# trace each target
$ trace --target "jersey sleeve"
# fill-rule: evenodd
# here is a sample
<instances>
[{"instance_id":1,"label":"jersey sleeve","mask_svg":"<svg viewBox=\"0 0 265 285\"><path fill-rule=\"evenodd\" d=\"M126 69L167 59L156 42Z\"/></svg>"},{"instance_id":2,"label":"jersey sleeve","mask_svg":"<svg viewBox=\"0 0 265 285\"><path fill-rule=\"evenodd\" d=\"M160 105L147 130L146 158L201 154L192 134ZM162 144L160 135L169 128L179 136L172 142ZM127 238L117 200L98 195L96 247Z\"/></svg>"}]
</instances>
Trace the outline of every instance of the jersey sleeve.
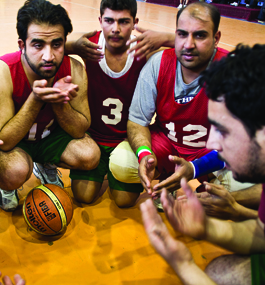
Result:
<instances>
[{"instance_id":1,"label":"jersey sleeve","mask_svg":"<svg viewBox=\"0 0 265 285\"><path fill-rule=\"evenodd\" d=\"M142 126L147 126L150 124L156 110L157 86L156 88L162 54L162 52L158 52L151 57L150 58L143 68L139 76L129 111L129 120Z\"/></svg>"}]
</instances>

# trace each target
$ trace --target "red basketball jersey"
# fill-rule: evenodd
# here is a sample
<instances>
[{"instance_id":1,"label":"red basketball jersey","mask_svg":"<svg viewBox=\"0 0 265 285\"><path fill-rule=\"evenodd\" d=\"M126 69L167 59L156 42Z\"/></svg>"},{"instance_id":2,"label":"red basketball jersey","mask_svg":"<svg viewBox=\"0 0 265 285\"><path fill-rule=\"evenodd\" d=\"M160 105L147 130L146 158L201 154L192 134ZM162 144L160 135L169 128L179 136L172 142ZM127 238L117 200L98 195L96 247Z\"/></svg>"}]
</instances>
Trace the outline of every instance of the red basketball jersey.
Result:
<instances>
[{"instance_id":1,"label":"red basketball jersey","mask_svg":"<svg viewBox=\"0 0 265 285\"><path fill-rule=\"evenodd\" d=\"M32 90L24 70L21 61L21 53L19 50L18 52L7 54L1 57L0 56L0 60L3 60L9 67L13 84L13 98L15 109L15 114L19 111L29 96ZM58 125L55 119L51 104L44 104L30 130L24 138L26 140L30 142L35 142L40 140L44 138L49 135L52 130ZM70 60L68 56L65 56L61 65L58 71L55 76L54 83L60 79L68 75L71 75Z\"/></svg>"},{"instance_id":2,"label":"red basketball jersey","mask_svg":"<svg viewBox=\"0 0 265 285\"><path fill-rule=\"evenodd\" d=\"M91 125L88 131L96 142L102 145L114 147L127 137L127 128L128 112L139 74L146 61L145 59L140 61L134 60L129 70L119 78L113 78L106 74L101 68L98 62L86 61L86 68L88 79L88 98L91 114ZM90 41L97 43L101 32L98 32L94 37L90 38Z\"/></svg>"},{"instance_id":3,"label":"red basketball jersey","mask_svg":"<svg viewBox=\"0 0 265 285\"><path fill-rule=\"evenodd\" d=\"M198 149L205 148L209 133L210 125L207 118L207 113L208 97L206 96L204 88L200 89L199 93L189 102L185 104L180 104L175 101L174 94L174 90L176 74L176 67L177 59L175 53L175 49L168 49L163 52L159 73L157 85L157 104L156 108L157 112L156 122L155 123L173 143L177 145L177 146L194 149ZM214 60L218 60L227 55L228 51L218 48Z\"/></svg>"}]
</instances>

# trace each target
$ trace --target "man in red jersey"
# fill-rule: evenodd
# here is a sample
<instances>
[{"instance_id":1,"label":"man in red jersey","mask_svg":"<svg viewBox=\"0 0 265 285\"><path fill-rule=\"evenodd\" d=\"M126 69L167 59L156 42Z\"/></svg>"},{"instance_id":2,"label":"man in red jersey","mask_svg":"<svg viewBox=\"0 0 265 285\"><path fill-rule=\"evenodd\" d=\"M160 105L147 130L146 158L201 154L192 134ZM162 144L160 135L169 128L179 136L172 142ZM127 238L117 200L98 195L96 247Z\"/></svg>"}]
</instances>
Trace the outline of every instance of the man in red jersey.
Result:
<instances>
[{"instance_id":1,"label":"man in red jersey","mask_svg":"<svg viewBox=\"0 0 265 285\"><path fill-rule=\"evenodd\" d=\"M235 253L218 257L209 263L204 272L196 265L188 248L180 241L172 238L150 199L141 204L142 216L150 241L157 251L172 267L184 284L249 284L258 285L265 284L265 238L264 234L265 222L265 188L264 183L257 218L239 222L222 221L211 217L207 217L201 204L183 178L181 185L185 191L188 198L185 204L169 198L164 188L161 198L165 213L169 221L175 230L196 239L204 239ZM261 183L265 181L265 119L264 115L265 101L264 65L265 57L265 45L256 45L252 48L239 45L229 56L214 64L203 74L202 83L206 82L207 95L209 96L208 117L212 126L207 144L207 148L217 150L220 158L224 161L236 180L243 182L247 181L255 183Z\"/></svg>"},{"instance_id":2,"label":"man in red jersey","mask_svg":"<svg viewBox=\"0 0 265 285\"><path fill-rule=\"evenodd\" d=\"M64 55L66 37L72 30L71 22L65 9L58 5L54 5L47 1L39 0L35 1L26 1L23 7L18 12L17 20L18 42L21 51L0 56L0 73L3 80L0 89L0 110L1 114L0 121L0 140L5 141L0 147L0 208L9 211L14 210L18 204L17 188L21 187L30 177L33 170L33 161L45 163L45 183L52 183L63 186L62 181L58 178L55 164L61 167L75 169L91 169L96 167L99 161L100 153L96 144L85 132L90 125L90 112L87 97L87 79L84 68L81 63Z\"/></svg>"},{"instance_id":3,"label":"man in red jersey","mask_svg":"<svg viewBox=\"0 0 265 285\"><path fill-rule=\"evenodd\" d=\"M152 56L143 69L139 77L129 112L128 131L128 142L122 142L111 155L110 164L113 176L120 181L133 183L141 182L145 189L155 198L159 196L162 186L169 186L165 180L151 188L151 183L154 178L162 180L175 173L175 156L191 161L201 157L210 152L206 148L206 142L208 137L210 125L207 118L207 107L208 99L203 88L198 83L201 73L214 61L226 56L228 52L217 47L221 34L218 30L220 14L216 7L202 2L196 2L179 11L177 17L177 25L175 43L175 49L166 50ZM247 188L252 184L242 184L235 181L231 178L231 173L225 169L216 174L215 184L224 184L229 191ZM193 178L193 169L187 174L189 179ZM154 114L156 115L155 123L150 126ZM221 169L219 164L215 170ZM134 154L138 155L138 162Z\"/></svg>"},{"instance_id":4,"label":"man in red jersey","mask_svg":"<svg viewBox=\"0 0 265 285\"><path fill-rule=\"evenodd\" d=\"M70 174L72 181L72 189L75 197L79 202L89 203L94 202L101 188L105 175L107 174L110 190L116 204L120 207L129 207L133 205L143 190L141 184L133 184L119 181L114 178L109 168L109 158L112 152L118 144L127 138L127 129L128 111L139 74L146 61L146 56L140 60L135 59L127 53L129 49L135 47L137 43L133 42L130 46L125 43L135 38L131 34L135 24L139 23L136 17L137 7L137 0L102 0L100 7L100 15L99 19L102 31L87 34L76 41L67 43L67 52L79 54L84 59L89 83L88 92L88 100L91 107L91 114L92 122L88 132L91 136L98 144L101 150L101 158L99 166L95 169L90 171L86 171L72 170ZM174 42L174 37L167 35L172 37L171 46ZM89 46L87 54L85 45ZM101 51L95 50L100 48Z\"/></svg>"}]
</instances>

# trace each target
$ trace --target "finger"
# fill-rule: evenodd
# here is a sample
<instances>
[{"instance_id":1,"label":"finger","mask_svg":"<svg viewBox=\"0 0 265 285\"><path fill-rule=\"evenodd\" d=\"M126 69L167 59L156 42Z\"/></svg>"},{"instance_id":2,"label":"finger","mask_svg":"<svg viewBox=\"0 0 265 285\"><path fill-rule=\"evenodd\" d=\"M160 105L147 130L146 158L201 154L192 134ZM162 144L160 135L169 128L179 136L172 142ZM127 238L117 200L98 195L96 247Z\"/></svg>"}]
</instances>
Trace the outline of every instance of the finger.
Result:
<instances>
[{"instance_id":1,"label":"finger","mask_svg":"<svg viewBox=\"0 0 265 285\"><path fill-rule=\"evenodd\" d=\"M10 276L4 276L2 280L3 280L4 285L13 285L13 284L10 278L8 277Z\"/></svg>"},{"instance_id":2,"label":"finger","mask_svg":"<svg viewBox=\"0 0 265 285\"><path fill-rule=\"evenodd\" d=\"M64 77L63 80L65 83L71 83L72 81L72 77L68 75L69 76Z\"/></svg>"},{"instance_id":3,"label":"finger","mask_svg":"<svg viewBox=\"0 0 265 285\"><path fill-rule=\"evenodd\" d=\"M180 195L182 196L178 196L177 199L178 201L182 201L187 200L187 196L185 195Z\"/></svg>"},{"instance_id":4,"label":"finger","mask_svg":"<svg viewBox=\"0 0 265 285\"><path fill-rule=\"evenodd\" d=\"M38 87L42 88L47 86L47 80L43 79L41 80L35 80L33 83L33 89L34 87Z\"/></svg>"},{"instance_id":5,"label":"finger","mask_svg":"<svg viewBox=\"0 0 265 285\"><path fill-rule=\"evenodd\" d=\"M166 179L160 182L153 187L155 191L156 190L159 190L165 187L165 189L166 187L168 191L169 189L167 188L172 188L178 186L176 185L181 183L177 182L179 183L176 183L176 179L178 179L178 176L174 174L172 175ZM171 185L175 184L174 185L174 186ZM173 187L170 187L171 186ZM176 188L175 189L176 191Z\"/></svg>"},{"instance_id":6,"label":"finger","mask_svg":"<svg viewBox=\"0 0 265 285\"><path fill-rule=\"evenodd\" d=\"M191 188L188 184L186 178L182 178L180 184L181 182L181 186L185 193L188 199L189 198L195 197Z\"/></svg>"},{"instance_id":7,"label":"finger","mask_svg":"<svg viewBox=\"0 0 265 285\"><path fill-rule=\"evenodd\" d=\"M0 141L0 145L3 145L4 143L1 139ZM1 275L0 274L0 276L1 276Z\"/></svg>"},{"instance_id":8,"label":"finger","mask_svg":"<svg viewBox=\"0 0 265 285\"><path fill-rule=\"evenodd\" d=\"M205 187L205 188L207 192L208 193L212 194L216 196L223 197L223 196L226 192L227 191L222 185L218 185L211 183L204 182L206 183L204 183Z\"/></svg>"},{"instance_id":9,"label":"finger","mask_svg":"<svg viewBox=\"0 0 265 285\"><path fill-rule=\"evenodd\" d=\"M134 26L135 30L141 33L143 33L147 31L147 29L143 29L145 28L138 26L136 23Z\"/></svg>"},{"instance_id":10,"label":"finger","mask_svg":"<svg viewBox=\"0 0 265 285\"><path fill-rule=\"evenodd\" d=\"M14 280L16 285L25 285L25 283L26 285L25 280L23 280L19 274L15 274L14 276Z\"/></svg>"}]
</instances>

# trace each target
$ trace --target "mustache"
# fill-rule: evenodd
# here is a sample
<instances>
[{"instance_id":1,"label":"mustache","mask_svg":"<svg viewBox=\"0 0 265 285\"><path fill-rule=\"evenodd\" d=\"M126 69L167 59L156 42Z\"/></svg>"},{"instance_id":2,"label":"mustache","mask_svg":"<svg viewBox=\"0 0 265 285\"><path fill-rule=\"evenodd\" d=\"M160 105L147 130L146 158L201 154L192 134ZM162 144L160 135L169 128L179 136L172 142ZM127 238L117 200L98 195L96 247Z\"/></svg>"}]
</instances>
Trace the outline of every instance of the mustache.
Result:
<instances>
[{"instance_id":1,"label":"mustache","mask_svg":"<svg viewBox=\"0 0 265 285\"><path fill-rule=\"evenodd\" d=\"M119 39L123 39L123 37L121 36L108 36L108 39L113 39L111 38Z\"/></svg>"},{"instance_id":2,"label":"mustache","mask_svg":"<svg viewBox=\"0 0 265 285\"><path fill-rule=\"evenodd\" d=\"M182 50L181 53L181 55L198 56L199 55L198 52L192 52L188 50Z\"/></svg>"}]
</instances>

